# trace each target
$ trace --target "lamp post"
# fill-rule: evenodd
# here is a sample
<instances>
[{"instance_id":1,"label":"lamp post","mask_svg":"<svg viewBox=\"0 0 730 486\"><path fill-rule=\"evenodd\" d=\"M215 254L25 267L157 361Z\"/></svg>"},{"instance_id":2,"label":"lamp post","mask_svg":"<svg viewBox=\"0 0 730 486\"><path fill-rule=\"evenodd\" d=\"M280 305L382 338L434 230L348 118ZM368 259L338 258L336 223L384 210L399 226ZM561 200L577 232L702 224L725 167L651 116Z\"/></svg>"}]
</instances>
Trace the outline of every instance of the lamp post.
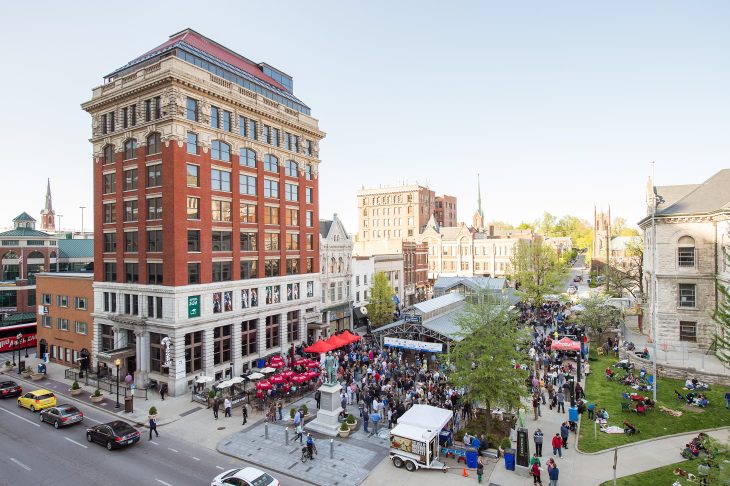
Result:
<instances>
[{"instance_id":1,"label":"lamp post","mask_svg":"<svg viewBox=\"0 0 730 486\"><path fill-rule=\"evenodd\" d=\"M121 361L120 357L115 360L116 370L116 403L115 408L120 408L119 397L119 376Z\"/></svg>"},{"instance_id":2,"label":"lamp post","mask_svg":"<svg viewBox=\"0 0 730 486\"><path fill-rule=\"evenodd\" d=\"M18 358L18 373L19 375L21 371L20 368L20 356L21 358L20 351L21 341L23 336L22 333L18 333L16 337L17 348Z\"/></svg>"},{"instance_id":3,"label":"lamp post","mask_svg":"<svg viewBox=\"0 0 730 486\"><path fill-rule=\"evenodd\" d=\"M84 237L84 212L85 206L81 206L79 207L81 210L81 234L82 240Z\"/></svg>"}]
</instances>

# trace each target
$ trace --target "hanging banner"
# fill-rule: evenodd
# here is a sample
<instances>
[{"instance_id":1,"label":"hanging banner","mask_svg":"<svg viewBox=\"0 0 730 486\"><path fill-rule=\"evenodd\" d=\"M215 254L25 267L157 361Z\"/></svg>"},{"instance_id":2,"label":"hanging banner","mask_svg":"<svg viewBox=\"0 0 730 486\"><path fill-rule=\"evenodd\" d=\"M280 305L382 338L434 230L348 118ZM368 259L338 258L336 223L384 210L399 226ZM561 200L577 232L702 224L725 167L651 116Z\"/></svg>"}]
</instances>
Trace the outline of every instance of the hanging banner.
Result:
<instances>
[{"instance_id":1,"label":"hanging banner","mask_svg":"<svg viewBox=\"0 0 730 486\"><path fill-rule=\"evenodd\" d=\"M434 343L397 338L385 337L384 340L384 346L407 349L431 352L439 353L443 352L443 343Z\"/></svg>"}]
</instances>

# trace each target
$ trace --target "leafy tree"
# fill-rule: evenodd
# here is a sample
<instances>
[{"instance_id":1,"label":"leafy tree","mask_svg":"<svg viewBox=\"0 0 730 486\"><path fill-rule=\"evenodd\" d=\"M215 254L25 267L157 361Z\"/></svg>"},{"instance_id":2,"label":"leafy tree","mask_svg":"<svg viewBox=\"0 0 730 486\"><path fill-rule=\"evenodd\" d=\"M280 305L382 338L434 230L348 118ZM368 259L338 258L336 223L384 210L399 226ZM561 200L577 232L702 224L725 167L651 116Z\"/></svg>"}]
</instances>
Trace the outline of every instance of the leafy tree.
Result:
<instances>
[{"instance_id":1,"label":"leafy tree","mask_svg":"<svg viewBox=\"0 0 730 486\"><path fill-rule=\"evenodd\" d=\"M517 290L524 300L534 305L542 305L545 295L557 292L559 288L563 283L567 274L566 264L558 258L555 249L541 241L520 241L516 247L515 253L511 261L511 278L515 281Z\"/></svg>"},{"instance_id":2,"label":"leafy tree","mask_svg":"<svg viewBox=\"0 0 730 486\"><path fill-rule=\"evenodd\" d=\"M392 322L395 309L395 304L393 300L394 290L390 284L386 275L384 272L379 272L374 276L370 299L367 305L369 319L372 325L376 327Z\"/></svg>"},{"instance_id":3,"label":"leafy tree","mask_svg":"<svg viewBox=\"0 0 730 486\"><path fill-rule=\"evenodd\" d=\"M573 243L573 247L579 249L587 249L592 247L593 239L593 228L588 222L571 215L565 215L556 223L553 236L561 236L570 237Z\"/></svg>"},{"instance_id":4,"label":"leafy tree","mask_svg":"<svg viewBox=\"0 0 730 486\"><path fill-rule=\"evenodd\" d=\"M554 236L554 231L557 220L557 218L547 211L543 213L542 217L536 224L538 233L546 237L549 236Z\"/></svg>"},{"instance_id":5,"label":"leafy tree","mask_svg":"<svg viewBox=\"0 0 730 486\"><path fill-rule=\"evenodd\" d=\"M517 345L523 336L516 323L516 315L508 310L507 306L488 298L466 303L464 311L457 316L456 322L459 327L461 340L453 348L450 357L454 371L448 378L458 387L464 387L466 391L465 398L471 402L483 404L486 409L486 433L490 433L491 419L490 411L495 405L508 409L519 408L521 399L527 392L524 383L528 372L515 368L515 363L519 363L525 356L518 351Z\"/></svg>"},{"instance_id":6,"label":"leafy tree","mask_svg":"<svg viewBox=\"0 0 730 486\"><path fill-rule=\"evenodd\" d=\"M611 236L619 236L622 231L626 229L626 219L622 217L615 217L611 225Z\"/></svg>"},{"instance_id":7,"label":"leafy tree","mask_svg":"<svg viewBox=\"0 0 730 486\"><path fill-rule=\"evenodd\" d=\"M497 220L496 220L489 223L490 226L494 226L496 228L510 229L514 229L514 226L511 224L503 221Z\"/></svg>"},{"instance_id":8,"label":"leafy tree","mask_svg":"<svg viewBox=\"0 0 730 486\"><path fill-rule=\"evenodd\" d=\"M634 237L626 244L625 251L625 257L620 263L614 259L610 260L610 267L607 272L608 285L618 296L622 296L624 292L628 293L635 298L639 296L643 293L643 279L642 275L643 271L643 239L640 237Z\"/></svg>"},{"instance_id":9,"label":"leafy tree","mask_svg":"<svg viewBox=\"0 0 730 486\"><path fill-rule=\"evenodd\" d=\"M620 315L620 310L608 303L609 296L604 293L598 292L591 292L588 297L579 300L579 303L583 305L585 309L581 313L578 322L585 325L587 329L590 329L599 335L599 344L604 330L616 323Z\"/></svg>"},{"instance_id":10,"label":"leafy tree","mask_svg":"<svg viewBox=\"0 0 730 486\"><path fill-rule=\"evenodd\" d=\"M535 230L535 224L522 221L516 228L516 229L521 230L526 230L528 229L534 232Z\"/></svg>"}]
</instances>

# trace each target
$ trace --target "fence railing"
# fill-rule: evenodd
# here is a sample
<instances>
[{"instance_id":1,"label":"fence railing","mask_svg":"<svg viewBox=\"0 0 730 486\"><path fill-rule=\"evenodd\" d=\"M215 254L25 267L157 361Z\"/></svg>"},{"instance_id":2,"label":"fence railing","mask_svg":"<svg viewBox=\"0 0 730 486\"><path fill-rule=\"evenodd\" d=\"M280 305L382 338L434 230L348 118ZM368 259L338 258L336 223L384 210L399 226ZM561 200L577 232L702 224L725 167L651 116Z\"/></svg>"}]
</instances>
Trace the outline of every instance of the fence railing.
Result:
<instances>
[{"instance_id":1,"label":"fence railing","mask_svg":"<svg viewBox=\"0 0 730 486\"><path fill-rule=\"evenodd\" d=\"M79 382L87 386L91 386L110 393L116 395L117 391L117 382L107 376L100 379L95 373L84 373L83 377L80 376L80 372L72 369L66 369L64 374L66 379ZM119 382L118 386L120 396L133 396L141 398L148 399L148 389L140 387L135 387L132 394L132 387L123 382Z\"/></svg>"}]
</instances>

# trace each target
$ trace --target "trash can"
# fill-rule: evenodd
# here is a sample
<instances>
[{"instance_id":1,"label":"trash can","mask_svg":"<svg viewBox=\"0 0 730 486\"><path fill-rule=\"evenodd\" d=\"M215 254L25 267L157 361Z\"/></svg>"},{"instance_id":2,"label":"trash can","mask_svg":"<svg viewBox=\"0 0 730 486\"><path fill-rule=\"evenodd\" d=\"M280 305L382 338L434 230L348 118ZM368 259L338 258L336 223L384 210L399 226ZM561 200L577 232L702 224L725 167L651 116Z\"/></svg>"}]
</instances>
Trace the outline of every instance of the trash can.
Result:
<instances>
[{"instance_id":1,"label":"trash can","mask_svg":"<svg viewBox=\"0 0 730 486\"><path fill-rule=\"evenodd\" d=\"M476 451L466 451L466 464L467 468L474 469L476 469L478 464L478 452Z\"/></svg>"},{"instance_id":2,"label":"trash can","mask_svg":"<svg viewBox=\"0 0 730 486\"><path fill-rule=\"evenodd\" d=\"M569 408L569 421L577 423L578 421L579 413L578 415L578 410L576 406L572 406L570 407Z\"/></svg>"},{"instance_id":3,"label":"trash can","mask_svg":"<svg viewBox=\"0 0 730 486\"><path fill-rule=\"evenodd\" d=\"M504 450L504 462L506 470L515 471L515 449L510 448Z\"/></svg>"},{"instance_id":4,"label":"trash can","mask_svg":"<svg viewBox=\"0 0 730 486\"><path fill-rule=\"evenodd\" d=\"M131 396L126 396L128 397L124 397L124 412L127 413L132 413L133 411L133 397Z\"/></svg>"}]
</instances>

